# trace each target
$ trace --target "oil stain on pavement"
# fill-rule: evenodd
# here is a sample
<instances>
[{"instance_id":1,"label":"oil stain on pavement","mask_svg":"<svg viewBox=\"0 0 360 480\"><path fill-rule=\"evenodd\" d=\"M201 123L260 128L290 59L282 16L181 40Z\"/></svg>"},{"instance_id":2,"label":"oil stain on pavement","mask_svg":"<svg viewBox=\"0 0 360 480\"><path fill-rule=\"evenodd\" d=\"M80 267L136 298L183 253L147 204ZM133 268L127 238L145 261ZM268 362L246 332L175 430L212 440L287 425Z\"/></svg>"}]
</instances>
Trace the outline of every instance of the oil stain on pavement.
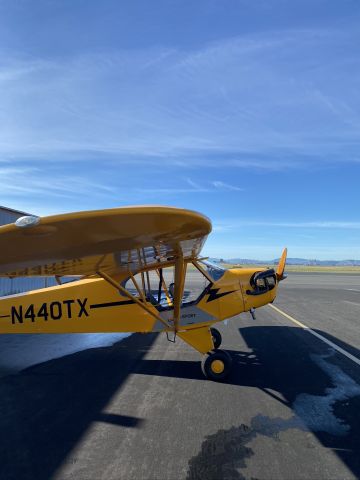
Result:
<instances>
[{"instance_id":1,"label":"oil stain on pavement","mask_svg":"<svg viewBox=\"0 0 360 480\"><path fill-rule=\"evenodd\" d=\"M222 429L215 433L206 437L201 446L200 452L189 461L187 476L187 480L216 480L220 478L226 480L242 480L246 478L239 470L246 468L246 460L255 454L253 449L248 446L253 439L260 435L279 440L279 433L291 429L301 430L305 432L324 432L331 435L343 437L347 435L350 429L349 425L335 415L336 404L360 395L360 386L337 366L327 361L332 357L333 353L326 355L311 355L312 361L326 373L330 378L333 386L325 390L325 395L313 395L302 393L298 395L293 403L292 408L295 414L288 419L278 418L272 418L261 415L254 416L249 427L243 423L239 426L234 426L227 430Z\"/></svg>"}]
</instances>

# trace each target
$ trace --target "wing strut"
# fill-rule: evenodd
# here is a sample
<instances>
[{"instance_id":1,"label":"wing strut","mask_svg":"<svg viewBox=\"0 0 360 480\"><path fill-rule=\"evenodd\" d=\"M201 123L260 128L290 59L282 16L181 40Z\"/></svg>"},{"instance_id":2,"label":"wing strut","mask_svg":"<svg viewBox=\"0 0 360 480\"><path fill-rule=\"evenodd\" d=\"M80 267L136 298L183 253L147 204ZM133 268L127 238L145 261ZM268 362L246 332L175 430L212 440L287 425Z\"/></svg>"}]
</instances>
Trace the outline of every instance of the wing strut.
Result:
<instances>
[{"instance_id":1,"label":"wing strut","mask_svg":"<svg viewBox=\"0 0 360 480\"><path fill-rule=\"evenodd\" d=\"M134 296L112 278L104 272L100 271L95 272L111 285L118 291L122 292L125 296L132 300L144 310L167 327L169 329L173 331L174 327L168 324L161 316L156 313L143 302Z\"/></svg>"},{"instance_id":2,"label":"wing strut","mask_svg":"<svg viewBox=\"0 0 360 480\"><path fill-rule=\"evenodd\" d=\"M146 302L146 299L144 293L145 290L141 290L134 276L130 270L129 269L129 274L132 281L141 298L144 303Z\"/></svg>"},{"instance_id":3,"label":"wing strut","mask_svg":"<svg viewBox=\"0 0 360 480\"><path fill-rule=\"evenodd\" d=\"M181 252L179 252L177 257L175 261L175 283L174 300L173 305L174 303L174 329L176 333L179 329L180 317L180 312L181 306L184 290L184 285L186 269L186 266L184 262L184 259Z\"/></svg>"},{"instance_id":4,"label":"wing strut","mask_svg":"<svg viewBox=\"0 0 360 480\"><path fill-rule=\"evenodd\" d=\"M173 303L172 302L168 289L166 285L166 283L163 277L162 278L162 287L164 290L167 302L169 306L172 306ZM156 272L160 280L160 274L158 269L157 268Z\"/></svg>"}]
</instances>

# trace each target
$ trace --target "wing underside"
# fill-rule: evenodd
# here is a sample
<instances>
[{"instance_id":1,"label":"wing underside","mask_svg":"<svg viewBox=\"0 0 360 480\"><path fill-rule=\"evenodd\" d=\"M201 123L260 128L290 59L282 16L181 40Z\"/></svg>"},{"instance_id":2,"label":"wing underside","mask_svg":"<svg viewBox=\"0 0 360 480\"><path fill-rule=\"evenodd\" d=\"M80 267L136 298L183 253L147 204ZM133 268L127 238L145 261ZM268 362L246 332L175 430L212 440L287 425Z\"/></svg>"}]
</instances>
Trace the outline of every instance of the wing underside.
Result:
<instances>
[{"instance_id":1,"label":"wing underside","mask_svg":"<svg viewBox=\"0 0 360 480\"><path fill-rule=\"evenodd\" d=\"M9 277L72 275L90 276L101 270L113 275L126 271L136 272L145 268L164 264L181 255L185 258L197 258L211 229L211 224L207 218L195 212L169 207L127 207L116 209L59 215L50 217L42 217L35 226L20 228L13 224L0 227L0 277Z\"/></svg>"}]
</instances>

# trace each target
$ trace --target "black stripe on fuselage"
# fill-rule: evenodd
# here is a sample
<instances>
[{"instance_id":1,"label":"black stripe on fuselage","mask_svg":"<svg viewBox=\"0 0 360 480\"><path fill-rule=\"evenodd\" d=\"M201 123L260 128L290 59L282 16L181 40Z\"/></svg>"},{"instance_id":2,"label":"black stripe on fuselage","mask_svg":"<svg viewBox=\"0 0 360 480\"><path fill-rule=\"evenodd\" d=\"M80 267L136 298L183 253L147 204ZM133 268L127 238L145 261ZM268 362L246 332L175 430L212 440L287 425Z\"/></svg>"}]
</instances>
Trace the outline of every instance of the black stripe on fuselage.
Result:
<instances>
[{"instance_id":1,"label":"black stripe on fuselage","mask_svg":"<svg viewBox=\"0 0 360 480\"><path fill-rule=\"evenodd\" d=\"M208 294L208 296L207 303L211 302L220 298L227 295L235 292L235 290L221 293L219 293L217 292L221 289L220 288L216 288L214 289L209 289Z\"/></svg>"},{"instance_id":2,"label":"black stripe on fuselage","mask_svg":"<svg viewBox=\"0 0 360 480\"><path fill-rule=\"evenodd\" d=\"M91 310L92 309L101 308L112 307L116 306L133 304L136 303L132 300L128 300L126 301L112 302L97 304L90 305Z\"/></svg>"}]
</instances>

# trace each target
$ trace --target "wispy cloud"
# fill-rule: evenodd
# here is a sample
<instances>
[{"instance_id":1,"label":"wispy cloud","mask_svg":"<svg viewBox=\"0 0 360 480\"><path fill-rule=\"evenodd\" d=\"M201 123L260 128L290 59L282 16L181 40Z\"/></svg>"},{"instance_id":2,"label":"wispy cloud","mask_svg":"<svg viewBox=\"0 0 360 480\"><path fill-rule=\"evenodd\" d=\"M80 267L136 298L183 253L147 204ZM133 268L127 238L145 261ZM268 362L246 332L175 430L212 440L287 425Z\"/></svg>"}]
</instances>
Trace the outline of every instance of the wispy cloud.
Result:
<instances>
[{"instance_id":1,"label":"wispy cloud","mask_svg":"<svg viewBox=\"0 0 360 480\"><path fill-rule=\"evenodd\" d=\"M198 210L212 218L216 217L214 233L209 239L209 248L236 252L238 242L248 249L247 255L266 259L279 254L278 239L291 247L305 245L310 257L317 255L311 249L338 248L350 253L347 247L360 244L357 186L360 158L360 67L357 46L360 41L359 10L353 1L324 10L323 3L307 0L256 2L230 2L231 6L218 2L175 2L159 11L143 0L135 15L131 1L121 6L114 0L105 7L91 0L82 23L71 21L84 12L76 2L32 2L14 2L7 0L0 9L0 203L26 211L42 214L143 203L165 203ZM143 30L143 21L152 28ZM127 19L136 18L135 25Z\"/></svg>"},{"instance_id":2,"label":"wispy cloud","mask_svg":"<svg viewBox=\"0 0 360 480\"><path fill-rule=\"evenodd\" d=\"M168 187L162 188L164 187L140 188L135 188L135 191L138 192L146 193L155 195L168 194L174 195L186 193L191 193L195 194L220 192L241 191L245 190L236 186L230 185L221 181L204 182L200 183L196 182L189 178L185 179L185 184L190 185L187 187L183 187L175 186L174 188Z\"/></svg>"},{"instance_id":3,"label":"wispy cloud","mask_svg":"<svg viewBox=\"0 0 360 480\"><path fill-rule=\"evenodd\" d=\"M249 35L222 40L190 52L159 47L136 50L83 54L51 61L38 58L23 58L3 53L0 74L0 99L2 106L0 117L0 158L23 159L27 157L72 159L76 155L87 159L90 154L117 155L118 163L134 162L159 162L166 157L169 163L213 167L221 165L237 168L300 168L314 161L325 162L351 160L360 143L359 132L358 96L349 93L357 90L357 68L351 55L342 59L342 69L337 71L337 78L332 81L332 72L339 60L336 56L323 57L323 52L331 52L333 46L342 47L346 55L347 47L357 39L356 31L342 32L335 29L311 31L302 29Z\"/></svg>"},{"instance_id":4,"label":"wispy cloud","mask_svg":"<svg viewBox=\"0 0 360 480\"><path fill-rule=\"evenodd\" d=\"M116 169L93 162L87 165L79 163L75 165L69 170L67 164L48 164L44 166L42 162L30 164L25 161L21 164L15 163L13 167L10 163L0 164L0 176L1 204L26 211L41 212L45 214L94 208L103 208L138 203L150 203L161 198L161 203L184 205L183 198L185 193L186 198L198 198L204 195L219 193L225 194L236 193L241 193L241 188L219 180L213 181L203 179L196 181L189 177L169 177L166 183L160 181L156 175L148 175L146 171L117 172Z\"/></svg>"},{"instance_id":5,"label":"wispy cloud","mask_svg":"<svg viewBox=\"0 0 360 480\"><path fill-rule=\"evenodd\" d=\"M235 219L233 220L215 222L213 230L219 232L225 232L232 231L235 229L245 227L265 227L291 229L328 229L351 230L360 230L360 222L356 221L351 222L337 221L319 221L297 222L287 222L265 221L260 221L242 220Z\"/></svg>"},{"instance_id":6,"label":"wispy cloud","mask_svg":"<svg viewBox=\"0 0 360 480\"><path fill-rule=\"evenodd\" d=\"M213 181L212 184L218 189L230 191L244 191L244 189L221 181Z\"/></svg>"},{"instance_id":7,"label":"wispy cloud","mask_svg":"<svg viewBox=\"0 0 360 480\"><path fill-rule=\"evenodd\" d=\"M114 197L116 190L111 186L94 181L85 174L82 176L71 174L60 173L57 169L45 169L24 166L14 167L0 167L0 188L3 204L5 199L10 203L17 197L39 197L48 199L52 197L68 198L73 200L84 194L90 195L95 192L98 197L106 196L110 196Z\"/></svg>"}]
</instances>

